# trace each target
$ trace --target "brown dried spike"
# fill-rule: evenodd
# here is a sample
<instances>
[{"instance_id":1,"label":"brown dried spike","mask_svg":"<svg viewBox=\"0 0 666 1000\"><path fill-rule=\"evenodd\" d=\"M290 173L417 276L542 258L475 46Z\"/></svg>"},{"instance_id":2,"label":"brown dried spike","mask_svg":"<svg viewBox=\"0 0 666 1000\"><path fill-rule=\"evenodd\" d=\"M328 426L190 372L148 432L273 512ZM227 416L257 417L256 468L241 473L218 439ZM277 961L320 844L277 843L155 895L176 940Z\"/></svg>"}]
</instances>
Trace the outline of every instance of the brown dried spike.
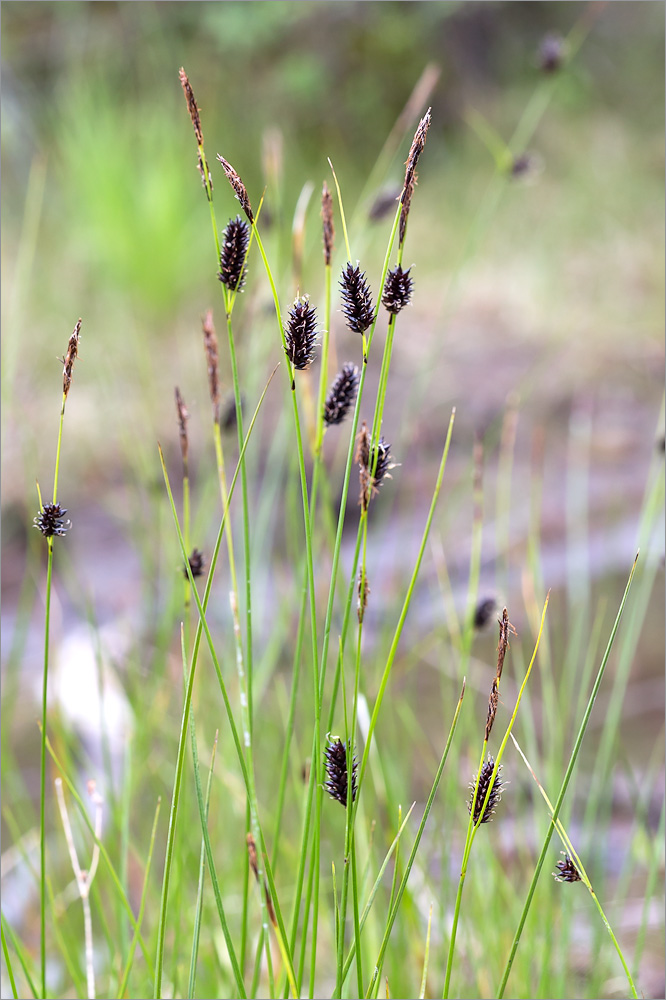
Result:
<instances>
[{"instance_id":1,"label":"brown dried spike","mask_svg":"<svg viewBox=\"0 0 666 1000\"><path fill-rule=\"evenodd\" d=\"M518 635L515 629L509 620L507 610L505 606L502 613L502 617L499 621L499 631L498 654L496 677L498 684L501 678L506 652L509 645L509 635Z\"/></svg>"},{"instance_id":2,"label":"brown dried spike","mask_svg":"<svg viewBox=\"0 0 666 1000\"><path fill-rule=\"evenodd\" d=\"M182 66L179 71L179 77L185 96L189 113L192 121L198 146L203 148L203 136L198 107L188 78Z\"/></svg>"},{"instance_id":3,"label":"brown dried spike","mask_svg":"<svg viewBox=\"0 0 666 1000\"><path fill-rule=\"evenodd\" d=\"M407 222L414 188L416 183L417 177L416 173L413 173L408 184L404 187L401 199L402 205L399 226L399 247L403 244L405 239Z\"/></svg>"},{"instance_id":4,"label":"brown dried spike","mask_svg":"<svg viewBox=\"0 0 666 1000\"><path fill-rule=\"evenodd\" d=\"M369 472L370 452L370 437L366 423L364 421L357 438L357 446L354 459L359 465L359 475L360 491L359 502L363 511L367 511L369 500L369 490L371 477Z\"/></svg>"},{"instance_id":5,"label":"brown dried spike","mask_svg":"<svg viewBox=\"0 0 666 1000\"><path fill-rule=\"evenodd\" d=\"M490 693L487 717L484 738L486 742L488 741L496 715L499 699L499 688L506 652L509 645L509 635L517 633L509 620L507 609L504 607L499 624L499 631L498 654L496 673Z\"/></svg>"},{"instance_id":6,"label":"brown dried spike","mask_svg":"<svg viewBox=\"0 0 666 1000\"><path fill-rule=\"evenodd\" d=\"M431 123L431 109L429 108L421 120L416 130L406 163L406 170L401 199L402 207L399 228L399 246L403 244L406 232L407 221L412 197L417 178L416 171L416 165L425 145L428 130Z\"/></svg>"},{"instance_id":7,"label":"brown dried spike","mask_svg":"<svg viewBox=\"0 0 666 1000\"><path fill-rule=\"evenodd\" d=\"M325 265L330 267L333 248L334 234L332 196L325 181L322 190L322 207L321 212L323 223L323 233L324 255Z\"/></svg>"},{"instance_id":8,"label":"brown dried spike","mask_svg":"<svg viewBox=\"0 0 666 1000\"><path fill-rule=\"evenodd\" d=\"M488 741L496 715L499 700L498 679L494 678L489 700L487 719L485 729L484 738L486 742Z\"/></svg>"},{"instance_id":9,"label":"brown dried spike","mask_svg":"<svg viewBox=\"0 0 666 1000\"><path fill-rule=\"evenodd\" d=\"M425 146L427 135L431 122L431 108L428 108L427 112L420 121L414 136L406 164L405 188L413 175L419 158Z\"/></svg>"},{"instance_id":10,"label":"brown dried spike","mask_svg":"<svg viewBox=\"0 0 666 1000\"><path fill-rule=\"evenodd\" d=\"M179 389L176 385L175 390L175 397L180 439L181 452L183 464L186 468L188 457L188 446L187 421L190 417Z\"/></svg>"},{"instance_id":11,"label":"brown dried spike","mask_svg":"<svg viewBox=\"0 0 666 1000\"><path fill-rule=\"evenodd\" d=\"M69 340L66 354L62 360L63 366L63 393L65 398L67 398L71 385L74 362L78 354L78 348L80 336L80 330L82 321L80 317L76 324L73 332Z\"/></svg>"},{"instance_id":12,"label":"brown dried spike","mask_svg":"<svg viewBox=\"0 0 666 1000\"><path fill-rule=\"evenodd\" d=\"M357 612L359 624L362 624L364 618L364 614L367 607L368 600L368 596L371 592L368 582L368 580L362 568L359 572L358 591Z\"/></svg>"},{"instance_id":13,"label":"brown dried spike","mask_svg":"<svg viewBox=\"0 0 666 1000\"><path fill-rule=\"evenodd\" d=\"M257 881L259 877L257 858L256 843L251 832L247 832L246 839L250 866Z\"/></svg>"},{"instance_id":14,"label":"brown dried spike","mask_svg":"<svg viewBox=\"0 0 666 1000\"><path fill-rule=\"evenodd\" d=\"M229 182L231 185L250 223L253 224L254 218L248 194L246 188L238 174L232 166L225 158L218 154L217 158L221 165Z\"/></svg>"},{"instance_id":15,"label":"brown dried spike","mask_svg":"<svg viewBox=\"0 0 666 1000\"><path fill-rule=\"evenodd\" d=\"M204 338L204 349L207 361L210 397L213 408L214 420L216 424L220 420L220 394L219 377L218 346L215 328L213 322L213 311L209 309L202 321L202 326Z\"/></svg>"}]
</instances>

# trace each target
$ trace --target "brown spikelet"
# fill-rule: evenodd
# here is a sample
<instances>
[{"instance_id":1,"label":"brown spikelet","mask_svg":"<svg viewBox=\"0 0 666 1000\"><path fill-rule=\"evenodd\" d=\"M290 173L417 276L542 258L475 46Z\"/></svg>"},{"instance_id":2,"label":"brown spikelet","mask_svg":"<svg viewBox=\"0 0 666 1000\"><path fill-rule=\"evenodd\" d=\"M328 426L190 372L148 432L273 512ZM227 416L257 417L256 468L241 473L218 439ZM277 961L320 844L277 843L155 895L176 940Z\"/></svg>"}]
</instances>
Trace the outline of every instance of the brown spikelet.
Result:
<instances>
[{"instance_id":1,"label":"brown spikelet","mask_svg":"<svg viewBox=\"0 0 666 1000\"><path fill-rule=\"evenodd\" d=\"M247 832L246 839L250 866L257 881L259 884L259 874L256 845L255 840L251 832ZM264 879L264 892L266 905L269 917L274 927L277 927L277 920L268 885Z\"/></svg>"},{"instance_id":2,"label":"brown spikelet","mask_svg":"<svg viewBox=\"0 0 666 1000\"><path fill-rule=\"evenodd\" d=\"M407 223L414 187L416 183L416 173L411 176L409 184L406 184L402 196L402 206L399 224L399 247L403 244L405 239Z\"/></svg>"},{"instance_id":3,"label":"brown spikelet","mask_svg":"<svg viewBox=\"0 0 666 1000\"><path fill-rule=\"evenodd\" d=\"M321 212L323 224L323 235L324 255L325 265L330 267L333 249L334 233L332 196L325 181L322 190L322 205Z\"/></svg>"},{"instance_id":4,"label":"brown spikelet","mask_svg":"<svg viewBox=\"0 0 666 1000\"><path fill-rule=\"evenodd\" d=\"M259 880L259 874L257 860L256 844L252 833L248 832L246 836L246 840L250 866L256 879Z\"/></svg>"},{"instance_id":5,"label":"brown spikelet","mask_svg":"<svg viewBox=\"0 0 666 1000\"><path fill-rule=\"evenodd\" d=\"M425 145L428 130L431 123L431 109L429 108L417 127L406 163L406 170L401 199L402 208L399 225L399 246L403 245L405 237L408 217L414 188L417 181L416 166Z\"/></svg>"},{"instance_id":6,"label":"brown spikelet","mask_svg":"<svg viewBox=\"0 0 666 1000\"><path fill-rule=\"evenodd\" d=\"M194 129L198 147L203 147L203 136L200 119L199 110L187 75L182 67L179 69L179 78L184 92L187 105Z\"/></svg>"},{"instance_id":7,"label":"brown spikelet","mask_svg":"<svg viewBox=\"0 0 666 1000\"><path fill-rule=\"evenodd\" d=\"M80 337L80 330L82 322L81 318L79 318L70 337L66 353L62 360L63 366L63 394L66 400L70 389L72 378L74 363L78 354L78 348Z\"/></svg>"},{"instance_id":8,"label":"brown spikelet","mask_svg":"<svg viewBox=\"0 0 666 1000\"><path fill-rule=\"evenodd\" d=\"M247 190L240 177L233 167L225 158L218 154L217 158L221 165L229 182L237 197L246 216L252 225L254 221L254 218Z\"/></svg>"},{"instance_id":9,"label":"brown spikelet","mask_svg":"<svg viewBox=\"0 0 666 1000\"><path fill-rule=\"evenodd\" d=\"M220 418L220 396L218 350L218 344L213 319L213 311L209 309L202 321L202 326L204 338L204 349L207 361L209 389L215 424Z\"/></svg>"},{"instance_id":10,"label":"brown spikelet","mask_svg":"<svg viewBox=\"0 0 666 1000\"><path fill-rule=\"evenodd\" d=\"M179 389L176 385L175 390L175 397L180 440L181 453L184 468L187 469L188 459L188 444L187 421L190 417Z\"/></svg>"},{"instance_id":11,"label":"brown spikelet","mask_svg":"<svg viewBox=\"0 0 666 1000\"><path fill-rule=\"evenodd\" d=\"M498 654L496 673L491 689L489 700L488 710L484 736L485 741L488 741L494 722L499 701L499 686L502 674L504 662L509 643L509 636L517 633L509 620L507 609L504 607L499 623L499 631Z\"/></svg>"},{"instance_id":12,"label":"brown spikelet","mask_svg":"<svg viewBox=\"0 0 666 1000\"><path fill-rule=\"evenodd\" d=\"M369 586L367 577L362 567L359 573L357 611L359 624L363 623L365 611L367 607L368 597L371 591Z\"/></svg>"},{"instance_id":13,"label":"brown spikelet","mask_svg":"<svg viewBox=\"0 0 666 1000\"><path fill-rule=\"evenodd\" d=\"M370 474L368 469L370 453L370 435L366 424L364 421L357 437L357 445L354 459L359 465L359 470L360 492L359 503L364 511L367 510L369 499Z\"/></svg>"},{"instance_id":14,"label":"brown spikelet","mask_svg":"<svg viewBox=\"0 0 666 1000\"><path fill-rule=\"evenodd\" d=\"M432 119L430 107L420 121L415 133L406 163L405 186L406 187L410 179L414 174L418 160L425 146L427 135Z\"/></svg>"}]
</instances>

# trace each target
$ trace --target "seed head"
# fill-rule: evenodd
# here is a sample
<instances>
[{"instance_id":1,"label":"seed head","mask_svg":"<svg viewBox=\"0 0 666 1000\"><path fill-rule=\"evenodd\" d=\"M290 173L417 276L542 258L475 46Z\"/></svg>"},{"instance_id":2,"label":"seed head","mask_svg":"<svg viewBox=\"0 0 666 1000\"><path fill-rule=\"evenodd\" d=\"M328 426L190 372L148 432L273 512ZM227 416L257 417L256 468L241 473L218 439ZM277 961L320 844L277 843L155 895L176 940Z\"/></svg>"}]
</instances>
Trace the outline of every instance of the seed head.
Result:
<instances>
[{"instance_id":1,"label":"seed head","mask_svg":"<svg viewBox=\"0 0 666 1000\"><path fill-rule=\"evenodd\" d=\"M205 568L205 561L203 553L195 547L188 559L189 564L192 575L195 578L202 576ZM184 569L184 574L187 579L188 576L187 571Z\"/></svg>"},{"instance_id":2,"label":"seed head","mask_svg":"<svg viewBox=\"0 0 666 1000\"><path fill-rule=\"evenodd\" d=\"M254 223L254 218L247 190L240 177L232 166L225 158L218 154L217 158L221 165L250 224Z\"/></svg>"},{"instance_id":3,"label":"seed head","mask_svg":"<svg viewBox=\"0 0 666 1000\"><path fill-rule=\"evenodd\" d=\"M399 264L387 273L382 299L382 303L389 313L396 315L410 302L413 289L413 280L410 276L411 267L405 272Z\"/></svg>"},{"instance_id":4,"label":"seed head","mask_svg":"<svg viewBox=\"0 0 666 1000\"><path fill-rule=\"evenodd\" d=\"M347 325L352 332L363 334L372 324L374 310L371 291L365 278L365 272L361 272L358 264L354 267L349 261L343 270L341 275L340 286L343 300L342 311L346 318Z\"/></svg>"},{"instance_id":5,"label":"seed head","mask_svg":"<svg viewBox=\"0 0 666 1000\"><path fill-rule=\"evenodd\" d=\"M64 536L71 527L71 523L70 519L66 519L67 509L62 508L61 505L57 504L44 504L37 516L33 520L34 526L38 528L45 537Z\"/></svg>"},{"instance_id":6,"label":"seed head","mask_svg":"<svg viewBox=\"0 0 666 1000\"><path fill-rule=\"evenodd\" d=\"M357 366L351 363L345 363L332 384L324 405L324 421L327 426L337 425L344 421L356 398L359 381L359 372Z\"/></svg>"},{"instance_id":7,"label":"seed head","mask_svg":"<svg viewBox=\"0 0 666 1000\"><path fill-rule=\"evenodd\" d=\"M322 192L322 206L321 211L323 226L323 234L324 258L326 266L330 266L333 249L334 233L332 196L325 181Z\"/></svg>"},{"instance_id":8,"label":"seed head","mask_svg":"<svg viewBox=\"0 0 666 1000\"><path fill-rule=\"evenodd\" d=\"M564 855L564 861L558 861L556 864L557 872L551 873L557 882L569 882L571 883L583 880L575 864L569 855L564 852L560 852Z\"/></svg>"},{"instance_id":9,"label":"seed head","mask_svg":"<svg viewBox=\"0 0 666 1000\"><path fill-rule=\"evenodd\" d=\"M63 366L63 393L65 398L67 397L70 389L72 378L74 362L78 354L78 348L80 337L80 329L83 321L79 318L72 333L69 340L66 354L62 360Z\"/></svg>"},{"instance_id":10,"label":"seed head","mask_svg":"<svg viewBox=\"0 0 666 1000\"><path fill-rule=\"evenodd\" d=\"M328 744L324 751L327 780L323 783L331 798L338 800L346 809L347 804L348 788L347 744L338 738L328 736ZM352 766L351 801L355 802L356 792L356 777L357 765L355 755L352 755Z\"/></svg>"},{"instance_id":11,"label":"seed head","mask_svg":"<svg viewBox=\"0 0 666 1000\"><path fill-rule=\"evenodd\" d=\"M478 823L479 818L489 786L494 766L494 758L490 754L481 769L476 800L474 801L474 789L476 785L476 775L470 786L472 793L468 807L470 814L474 805L474 824ZM504 765L500 764L489 796L488 803L481 822L485 823L490 822L496 806L500 800L503 789L503 783L499 775Z\"/></svg>"},{"instance_id":12,"label":"seed head","mask_svg":"<svg viewBox=\"0 0 666 1000\"><path fill-rule=\"evenodd\" d=\"M308 296L296 298L289 312L288 319L285 329L286 346L285 351L294 368L298 370L306 370L314 359L314 350L317 334L316 324L317 320L315 308L310 306Z\"/></svg>"},{"instance_id":13,"label":"seed head","mask_svg":"<svg viewBox=\"0 0 666 1000\"><path fill-rule=\"evenodd\" d=\"M232 291L241 291L245 281L247 270L245 263L249 245L249 228L247 222L237 215L236 220L230 220L223 233L223 244L220 256L220 271L217 276L223 284Z\"/></svg>"}]
</instances>

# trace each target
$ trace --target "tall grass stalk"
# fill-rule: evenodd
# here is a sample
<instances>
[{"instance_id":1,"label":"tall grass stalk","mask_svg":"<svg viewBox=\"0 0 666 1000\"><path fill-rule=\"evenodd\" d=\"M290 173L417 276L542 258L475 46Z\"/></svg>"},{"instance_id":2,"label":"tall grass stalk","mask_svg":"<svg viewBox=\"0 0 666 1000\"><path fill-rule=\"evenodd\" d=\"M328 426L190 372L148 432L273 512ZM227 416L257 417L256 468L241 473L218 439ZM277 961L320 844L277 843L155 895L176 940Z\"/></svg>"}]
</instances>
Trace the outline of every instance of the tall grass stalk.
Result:
<instances>
[{"instance_id":1,"label":"tall grass stalk","mask_svg":"<svg viewBox=\"0 0 666 1000\"><path fill-rule=\"evenodd\" d=\"M45 813L46 785L46 754L48 687L52 583L53 571L53 544L55 535L64 535L70 523L64 521L64 512L57 503L58 486L65 408L72 381L73 368L77 355L82 320L78 319L69 341L67 351L63 358L63 388L57 439L52 500L50 507L45 508L38 485L39 505L39 514L35 521L47 541L47 569L45 599L45 611L40 756L40 917L40 967L42 996L46 999L46 836Z\"/></svg>"},{"instance_id":2,"label":"tall grass stalk","mask_svg":"<svg viewBox=\"0 0 666 1000\"><path fill-rule=\"evenodd\" d=\"M460 913L463 889L468 868L471 849L478 830L483 821L501 764L503 754L517 716L519 706L536 658L544 628L549 599L548 595L544 604L539 628L532 656L517 696L513 712L496 756L492 772L487 782L487 790L480 808L477 808L477 797L479 792L480 780L488 743L489 727L486 723L486 730L470 808L470 814L462 860L460 876L455 904L448 954L443 995L444 1000L448 997L453 964L457 929Z\"/></svg>"}]
</instances>

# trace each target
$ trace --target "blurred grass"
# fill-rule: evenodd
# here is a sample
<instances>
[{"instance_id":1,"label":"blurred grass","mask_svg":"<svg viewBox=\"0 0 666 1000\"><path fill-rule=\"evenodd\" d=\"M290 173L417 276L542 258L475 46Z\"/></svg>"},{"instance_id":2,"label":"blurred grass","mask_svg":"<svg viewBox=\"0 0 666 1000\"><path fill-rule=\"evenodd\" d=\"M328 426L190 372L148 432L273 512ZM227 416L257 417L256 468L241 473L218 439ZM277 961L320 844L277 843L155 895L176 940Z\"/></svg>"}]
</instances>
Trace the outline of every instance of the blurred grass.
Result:
<instances>
[{"instance_id":1,"label":"blurred grass","mask_svg":"<svg viewBox=\"0 0 666 1000\"><path fill-rule=\"evenodd\" d=\"M61 354L77 315L83 317L81 356L68 409L62 485L64 500L74 508L76 530L58 552L62 627L89 617L89 592L101 597L100 624L130 610L135 628L123 651L104 657L121 669L125 693L140 722L108 800L113 857L137 906L157 791L170 791L181 672L173 631L180 604L179 556L160 482L155 440L176 456L173 384L178 380L190 408L197 528L207 541L217 510L199 323L205 307L221 302L211 258L209 224L176 70L185 64L200 104L208 152L223 152L240 171L255 201L266 181L260 157L266 128L278 126L283 136L282 185L265 196L276 224L266 237L286 255L294 206L307 179L318 190L331 155L350 209L424 65L434 59L443 71L432 100L434 121L410 219L407 258L415 261L416 300L398 331L385 431L401 464L375 513L365 690L374 696L406 570L395 551L412 547L443 426L454 403L459 410L440 536L454 590L449 601L440 574L427 571L379 726L373 792L362 806L377 825L361 852L376 863L397 830L396 802L406 808L426 793L458 688L455 621L469 559L471 445L474 428L486 432L484 587L502 586L516 627L505 694L520 676L533 636L533 592L555 580L548 648L558 708L554 714L547 672L531 686L518 738L552 792L571 731L572 686L597 663L632 554L649 463L658 467L653 438L663 386L663 7L648 2L600 7L592 31L529 146L542 160L543 172L507 185L496 214L459 267L494 163L464 118L472 106L506 139L539 80L533 53L545 28L571 28L572 4L313 3L129 4L3 3L2 377L5 591L12 611L21 581L25 591L11 671L25 685L39 616L37 589L42 552L31 522L35 479L51 475ZM656 527L636 587L628 663L638 665L624 709L625 727L603 759L615 768L606 801L588 787L608 703L601 702L566 820L588 813L583 841L616 892L611 920L627 920L632 939L650 864L660 872L646 905L661 902L663 857L654 837L660 805L652 791L663 770L663 728L654 711L663 657L661 539ZM251 453L257 606L258 791L270 830L275 749L284 739L291 637L296 631L299 547L291 529L300 500L285 472L293 461L280 402L270 397ZM449 904L455 888L466 815L464 802L494 659L495 635L476 638L464 717L441 794L389 950L391 994L409 995L420 973L421 920L435 894L430 978L439 990ZM485 914L482 952L473 934L461 937L460 996L490 995L497 984L547 817L512 759L511 820L493 825L493 847L479 842L480 880L468 886L468 912ZM516 994L611 995L615 965L584 908L544 878L536 892L529 952L514 971ZM5 739L3 820L13 842L34 825L33 709L9 691L18 714ZM263 287L240 303L239 362L251 409L278 354ZM210 822L219 843L243 843L245 800L226 728L221 729ZM510 392L520 396L508 549L496 548L494 493L499 432ZM311 733L298 730L280 867L287 906L301 820L300 771L311 751ZM200 829L182 828L171 913L189 922L193 901L189 877L199 864ZM231 982L214 916L202 928L200 988ZM202 767L221 719L209 695L210 663L205 653L200 668L209 684L194 693ZM65 719L54 718L57 748L72 774L100 767ZM53 909L65 943L78 940L78 914L67 906L60 831L48 843L61 882ZM317 196L309 208L303 283L316 297L322 280ZM119 914L108 914L111 885L100 871L94 913L101 949L113 957ZM230 915L237 923L241 901L235 854L220 853ZM374 277L381 263L385 224L368 230L362 265ZM337 857L345 816L333 809L324 832L322 858ZM172 935L168 974L186 983L189 945ZM237 210L218 173L214 176L219 226ZM364 968L373 967L383 924L373 917ZM339 358L358 348L334 313ZM573 491L577 533L563 526L566 489ZM583 580L562 565L582 551L590 556ZM151 969L136 968L133 995L148 995ZM197 815L191 779L184 787L183 815ZM158 879L148 886L147 914L158 909ZM386 180L402 179L401 151ZM285 259L283 299L294 293ZM213 623L225 636L224 610L216 609ZM259 286L260 263L251 257L251 279ZM300 704L311 699L307 669ZM641 967L653 970L657 942ZM553 934L538 932L545 913Z\"/></svg>"}]
</instances>

